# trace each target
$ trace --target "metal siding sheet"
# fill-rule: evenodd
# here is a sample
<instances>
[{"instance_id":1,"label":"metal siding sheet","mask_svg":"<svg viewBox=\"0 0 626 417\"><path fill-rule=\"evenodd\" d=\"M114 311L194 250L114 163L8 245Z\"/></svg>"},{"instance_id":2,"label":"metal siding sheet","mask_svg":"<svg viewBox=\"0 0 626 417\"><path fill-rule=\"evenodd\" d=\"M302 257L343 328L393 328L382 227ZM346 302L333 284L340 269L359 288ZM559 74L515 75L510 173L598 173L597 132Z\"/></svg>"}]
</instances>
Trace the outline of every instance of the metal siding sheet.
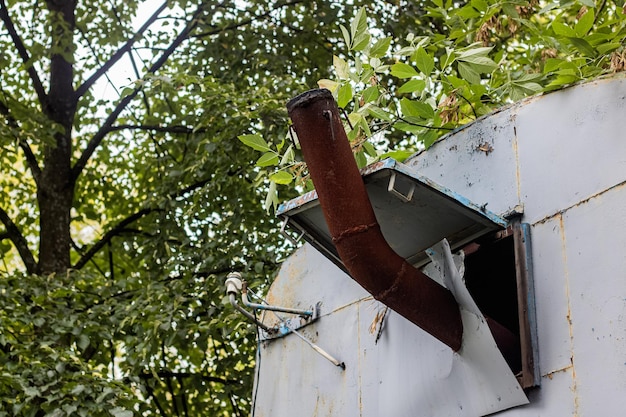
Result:
<instances>
[{"instance_id":1,"label":"metal siding sheet","mask_svg":"<svg viewBox=\"0 0 626 417\"><path fill-rule=\"evenodd\" d=\"M421 175L430 178L441 185L453 190L479 205L487 204L486 208L500 216L512 211L520 204L517 181L517 163L514 113L508 108L479 120L449 135L437 142L426 151L418 154L405 161L405 164L413 168Z\"/></svg>"},{"instance_id":2,"label":"metal siding sheet","mask_svg":"<svg viewBox=\"0 0 626 417\"><path fill-rule=\"evenodd\" d=\"M535 284L538 338L539 342L539 365L541 376L568 367L570 363L571 352L569 326L567 318L569 310L568 305L568 294L565 284L565 249L561 227L557 218L532 226L532 247Z\"/></svg>"},{"instance_id":3,"label":"metal siding sheet","mask_svg":"<svg viewBox=\"0 0 626 417\"><path fill-rule=\"evenodd\" d=\"M575 416L579 417L583 414L576 414L574 395L572 388L573 374L572 369L569 368L542 378L541 388L531 390L529 394L529 404L494 414L494 416L503 417L556 417ZM587 417L596 417L605 414L599 413L592 413Z\"/></svg>"},{"instance_id":4,"label":"metal siding sheet","mask_svg":"<svg viewBox=\"0 0 626 417\"><path fill-rule=\"evenodd\" d=\"M286 260L273 283L267 297L267 301L271 304L299 308L307 308L321 301L321 317L325 316L340 306L348 305L355 300L370 296L362 287L336 266L328 261L323 255L309 244L305 244ZM273 324L278 321L271 313L263 317L265 324Z\"/></svg>"},{"instance_id":5,"label":"metal siding sheet","mask_svg":"<svg viewBox=\"0 0 626 417\"><path fill-rule=\"evenodd\" d=\"M350 359L355 356L353 351L357 333L357 305L353 305L322 318L324 324L315 323L303 329L301 333L335 357L346 362L346 370L335 366L312 349L295 335L291 334L277 340L264 343L261 347L261 366L258 392L256 398L255 417L290 417L294 415L316 417L339 416L359 416L358 378L359 370L356 361Z\"/></svg>"},{"instance_id":6,"label":"metal siding sheet","mask_svg":"<svg viewBox=\"0 0 626 417\"><path fill-rule=\"evenodd\" d=\"M575 372L576 400L579 406L579 414L585 416L597 415L616 416L625 414L626 404L626 256L624 251L626 244L626 185L622 185L567 211L563 216L567 248L567 257L570 292L571 321L573 354L572 359Z\"/></svg>"},{"instance_id":7,"label":"metal siding sheet","mask_svg":"<svg viewBox=\"0 0 626 417\"><path fill-rule=\"evenodd\" d=\"M547 95L529 105L518 107L516 119L516 127L518 137L522 200L525 206L525 221L531 223L552 215L614 185L623 182L626 169L626 146L623 133L623 116L626 109L626 80L617 78L596 81Z\"/></svg>"}]
</instances>

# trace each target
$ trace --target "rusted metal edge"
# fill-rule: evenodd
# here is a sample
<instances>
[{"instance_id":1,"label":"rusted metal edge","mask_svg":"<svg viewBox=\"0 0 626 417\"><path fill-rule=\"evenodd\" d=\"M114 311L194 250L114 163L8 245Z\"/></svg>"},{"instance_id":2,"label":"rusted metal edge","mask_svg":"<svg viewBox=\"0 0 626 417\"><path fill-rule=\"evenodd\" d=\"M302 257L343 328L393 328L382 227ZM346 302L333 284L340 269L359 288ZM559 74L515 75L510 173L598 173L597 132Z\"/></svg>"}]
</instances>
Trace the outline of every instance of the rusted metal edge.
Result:
<instances>
[{"instance_id":1,"label":"rusted metal edge","mask_svg":"<svg viewBox=\"0 0 626 417\"><path fill-rule=\"evenodd\" d=\"M540 374L539 365L536 314L533 276L532 267L532 259L530 251L530 226L516 219L512 222L515 259L515 265L517 281L518 314L519 320L522 373L518 379L522 388L529 388L540 385Z\"/></svg>"}]
</instances>

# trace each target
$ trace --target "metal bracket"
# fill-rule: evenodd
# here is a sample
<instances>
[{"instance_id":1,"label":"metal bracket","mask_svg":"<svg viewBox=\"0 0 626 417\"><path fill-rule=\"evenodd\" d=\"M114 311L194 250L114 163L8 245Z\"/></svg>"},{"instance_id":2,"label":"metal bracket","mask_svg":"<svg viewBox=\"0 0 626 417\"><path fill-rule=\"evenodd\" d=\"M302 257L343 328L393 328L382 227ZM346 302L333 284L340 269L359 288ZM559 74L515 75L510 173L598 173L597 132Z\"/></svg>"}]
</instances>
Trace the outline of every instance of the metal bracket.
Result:
<instances>
[{"instance_id":1,"label":"metal bracket","mask_svg":"<svg viewBox=\"0 0 626 417\"><path fill-rule=\"evenodd\" d=\"M288 240L294 244L296 247L300 241L303 237L305 233L303 230L300 235L296 238L292 237L286 230L287 227L289 222L289 217L285 217L283 221L280 229L280 233Z\"/></svg>"},{"instance_id":2,"label":"metal bracket","mask_svg":"<svg viewBox=\"0 0 626 417\"><path fill-rule=\"evenodd\" d=\"M246 317L257 325L261 329L260 340L269 340L279 338L284 336L317 320L320 316L320 302L306 310L275 306L270 305L266 303L260 304L251 302L248 295L247 283L241 279L241 274L234 272L228 275L226 282L227 292L231 304ZM241 292L241 301L243 305L255 311L273 311L279 319L279 323L272 327L270 327L258 320L256 316L237 303L236 296L237 292ZM275 313L285 313L297 316L286 319Z\"/></svg>"},{"instance_id":3,"label":"metal bracket","mask_svg":"<svg viewBox=\"0 0 626 417\"><path fill-rule=\"evenodd\" d=\"M344 370L346 365L329 354L298 331L299 329L316 321L320 316L320 310L321 302L316 303L315 307L311 307L307 310L294 309L269 305L265 300L261 299L264 304L253 303L248 299L246 282L242 280L241 274L237 272L231 272L227 277L225 284L228 296L231 304L246 317L257 325L259 329L259 341L265 341L280 338L289 334L293 333L310 346L314 350L336 366ZM236 295L240 291L242 295L242 301L244 305L255 310L271 311L279 320L278 324L272 327L267 326L259 320L251 313L242 307L237 302ZM278 314L279 312L297 315L297 317L287 319Z\"/></svg>"},{"instance_id":4,"label":"metal bracket","mask_svg":"<svg viewBox=\"0 0 626 417\"><path fill-rule=\"evenodd\" d=\"M316 321L320 316L320 312L321 302L318 302L315 306L310 308L313 314L306 316L301 316L289 318L282 318L280 322L275 326L270 328L270 330L262 330L260 336L260 340L263 341L271 340L283 337L308 325ZM264 309L272 311L271 306L265 306L270 308Z\"/></svg>"},{"instance_id":5,"label":"metal bracket","mask_svg":"<svg viewBox=\"0 0 626 417\"><path fill-rule=\"evenodd\" d=\"M412 183L410 189L406 195L396 189L395 190L396 177L396 173L392 172L390 175L388 187L388 191L396 196L402 200L409 203L412 199L415 191L416 185Z\"/></svg>"}]
</instances>

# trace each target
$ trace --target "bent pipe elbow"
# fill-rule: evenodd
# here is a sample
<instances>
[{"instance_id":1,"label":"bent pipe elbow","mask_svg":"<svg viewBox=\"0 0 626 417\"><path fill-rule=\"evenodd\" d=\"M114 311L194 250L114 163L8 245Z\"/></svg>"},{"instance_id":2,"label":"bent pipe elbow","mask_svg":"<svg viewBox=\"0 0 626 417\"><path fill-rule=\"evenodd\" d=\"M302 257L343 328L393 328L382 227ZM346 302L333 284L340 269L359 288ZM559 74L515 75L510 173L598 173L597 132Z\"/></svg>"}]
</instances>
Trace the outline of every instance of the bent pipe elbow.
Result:
<instances>
[{"instance_id":1,"label":"bent pipe elbow","mask_svg":"<svg viewBox=\"0 0 626 417\"><path fill-rule=\"evenodd\" d=\"M307 91L288 102L287 108L302 149L302 153L317 192L319 202L339 256L353 279L375 298L456 351L460 350L463 331L459 307L451 293L408 263L389 246L381 232L339 115L338 107L330 91L323 89Z\"/></svg>"}]
</instances>

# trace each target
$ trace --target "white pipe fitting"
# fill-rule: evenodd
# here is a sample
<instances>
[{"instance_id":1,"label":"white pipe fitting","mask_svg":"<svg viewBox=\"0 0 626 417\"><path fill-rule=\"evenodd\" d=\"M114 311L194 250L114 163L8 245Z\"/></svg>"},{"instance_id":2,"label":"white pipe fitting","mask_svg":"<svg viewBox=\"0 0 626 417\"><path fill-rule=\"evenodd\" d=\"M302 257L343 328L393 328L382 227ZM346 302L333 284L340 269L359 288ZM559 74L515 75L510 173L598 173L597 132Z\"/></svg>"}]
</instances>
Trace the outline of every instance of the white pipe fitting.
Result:
<instances>
[{"instance_id":1,"label":"white pipe fitting","mask_svg":"<svg viewBox=\"0 0 626 417\"><path fill-rule=\"evenodd\" d=\"M229 273L225 282L227 294L238 294L242 289L242 275L236 271Z\"/></svg>"}]
</instances>

